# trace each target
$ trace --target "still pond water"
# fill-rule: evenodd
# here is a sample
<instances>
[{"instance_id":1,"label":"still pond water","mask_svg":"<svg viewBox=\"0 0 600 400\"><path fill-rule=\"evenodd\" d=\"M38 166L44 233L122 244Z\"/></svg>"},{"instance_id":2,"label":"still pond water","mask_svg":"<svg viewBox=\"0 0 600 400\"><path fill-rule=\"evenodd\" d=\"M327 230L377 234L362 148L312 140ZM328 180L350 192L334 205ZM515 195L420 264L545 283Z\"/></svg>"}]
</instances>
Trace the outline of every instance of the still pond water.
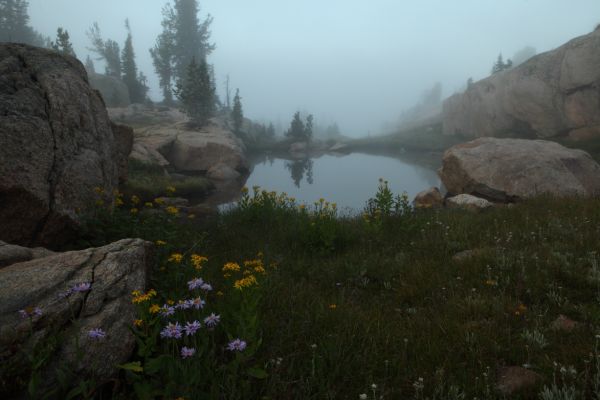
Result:
<instances>
[{"instance_id":1,"label":"still pond water","mask_svg":"<svg viewBox=\"0 0 600 400\"><path fill-rule=\"evenodd\" d=\"M362 210L368 199L374 196L377 190L379 177L387 180L393 192L399 194L406 191L411 201L417 193L432 186L439 186L440 182L434 169L413 164L398 158L393 158L384 156L353 153L345 156L324 155L318 158L302 160L267 159L254 165L253 169L245 184L250 189L254 186L259 186L268 191L285 192L291 197L295 197L298 203L311 204L321 198L337 203L339 209L348 212L356 212Z\"/></svg>"}]
</instances>

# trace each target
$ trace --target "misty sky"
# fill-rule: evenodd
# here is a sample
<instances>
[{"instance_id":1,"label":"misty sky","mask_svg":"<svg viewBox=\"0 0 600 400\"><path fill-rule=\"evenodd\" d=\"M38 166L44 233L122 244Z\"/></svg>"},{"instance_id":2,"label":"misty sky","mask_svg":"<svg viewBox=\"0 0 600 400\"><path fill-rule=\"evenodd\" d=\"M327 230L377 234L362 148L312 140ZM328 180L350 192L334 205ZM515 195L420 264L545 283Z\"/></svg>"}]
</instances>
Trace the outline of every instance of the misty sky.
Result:
<instances>
[{"instance_id":1,"label":"misty sky","mask_svg":"<svg viewBox=\"0 0 600 400\"><path fill-rule=\"evenodd\" d=\"M245 114L252 119L279 121L286 126L296 110L312 112L320 124L337 121L345 134L356 136L380 131L384 122L395 122L402 111L418 101L422 93L437 81L442 82L445 97L461 89L470 76L476 80L487 76L499 51L509 57L526 45L534 46L538 52L550 50L575 37L590 32L600 21L600 0L297 0L200 0L202 19L208 13L213 14L212 37L218 48L208 60L215 65L220 95L224 92L222 82L229 73L233 87L240 87ZM161 8L168 0L30 0L31 25L42 33L54 37L58 25L66 28L71 35L77 55L84 61L89 43L85 33L95 20L99 23L104 37L123 43L126 36L123 20L129 17L139 66L150 79L152 99L160 100L160 92L148 52L161 30ZM96 62L97 70L104 69Z\"/></svg>"}]
</instances>

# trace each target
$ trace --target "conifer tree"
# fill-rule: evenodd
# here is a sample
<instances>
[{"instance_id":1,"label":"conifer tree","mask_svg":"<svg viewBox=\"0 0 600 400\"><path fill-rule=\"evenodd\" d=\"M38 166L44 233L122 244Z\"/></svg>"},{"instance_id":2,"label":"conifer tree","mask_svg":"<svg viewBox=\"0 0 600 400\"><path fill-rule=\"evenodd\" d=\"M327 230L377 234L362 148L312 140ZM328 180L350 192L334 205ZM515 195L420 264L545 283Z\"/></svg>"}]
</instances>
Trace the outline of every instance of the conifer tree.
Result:
<instances>
[{"instance_id":1,"label":"conifer tree","mask_svg":"<svg viewBox=\"0 0 600 400\"><path fill-rule=\"evenodd\" d=\"M304 137L307 142L311 142L313 135L313 121L314 119L312 114L306 118L306 120L304 133Z\"/></svg>"},{"instance_id":2,"label":"conifer tree","mask_svg":"<svg viewBox=\"0 0 600 400\"><path fill-rule=\"evenodd\" d=\"M62 54L68 55L76 57L72 44L70 41L70 37L68 31L63 29L61 26L57 30L57 35L56 42L52 42L51 45L52 49Z\"/></svg>"},{"instance_id":3,"label":"conifer tree","mask_svg":"<svg viewBox=\"0 0 600 400\"><path fill-rule=\"evenodd\" d=\"M137 66L136 64L131 31L129 21L126 19L125 24L128 34L123 49L121 57L122 80L128 88L130 97L132 103L142 103L145 99L146 94L143 86L139 79Z\"/></svg>"},{"instance_id":4,"label":"conifer tree","mask_svg":"<svg viewBox=\"0 0 600 400\"><path fill-rule=\"evenodd\" d=\"M164 103L170 106L173 102L173 87L172 82L173 78L174 58L174 24L175 18L173 9L168 5L163 8L162 33L157 37L155 45L150 51L154 67L159 79L159 85L163 92Z\"/></svg>"},{"instance_id":5,"label":"conifer tree","mask_svg":"<svg viewBox=\"0 0 600 400\"><path fill-rule=\"evenodd\" d=\"M274 123L269 123L269 125L267 128L266 134L267 138L272 139L274 138L276 134L275 132L275 128L273 124Z\"/></svg>"},{"instance_id":6,"label":"conifer tree","mask_svg":"<svg viewBox=\"0 0 600 400\"><path fill-rule=\"evenodd\" d=\"M300 116L300 112L296 112L291 122L289 130L286 132L285 136L291 138L295 140L303 140L305 133L305 126Z\"/></svg>"},{"instance_id":7,"label":"conifer tree","mask_svg":"<svg viewBox=\"0 0 600 400\"><path fill-rule=\"evenodd\" d=\"M233 109L231 113L231 117L233 122L233 128L235 133L238 134L240 133L243 123L243 111L241 102L241 98L239 94L239 90L237 88L233 103Z\"/></svg>"},{"instance_id":8,"label":"conifer tree","mask_svg":"<svg viewBox=\"0 0 600 400\"><path fill-rule=\"evenodd\" d=\"M0 0L0 42L14 42L30 44L31 45L42 46L46 45L49 39L44 37L32 28L29 24L29 17L28 12L29 2L26 0Z\"/></svg>"},{"instance_id":9,"label":"conifer tree","mask_svg":"<svg viewBox=\"0 0 600 400\"><path fill-rule=\"evenodd\" d=\"M512 60L508 59L506 63L503 60L502 54L500 53L498 57L496 62L494 64L491 72L494 74L498 73L511 68L513 64Z\"/></svg>"},{"instance_id":10,"label":"conifer tree","mask_svg":"<svg viewBox=\"0 0 600 400\"><path fill-rule=\"evenodd\" d=\"M168 5L163 8L163 30L157 39L154 47L150 51L155 69L159 77L165 102L170 103L172 98L172 82L186 79L187 68L193 58L197 62L206 61L207 56L215 49L214 44L209 43L212 18L209 14L202 23L198 18L199 8L197 0L174 0L174 6Z\"/></svg>"},{"instance_id":11,"label":"conifer tree","mask_svg":"<svg viewBox=\"0 0 600 400\"><path fill-rule=\"evenodd\" d=\"M215 108L215 90L210 78L208 67L205 61L198 62L193 58L188 66L185 78L178 81L176 87L175 94L181 103L182 109L190 118L192 124L199 126L205 125L214 114Z\"/></svg>"},{"instance_id":12,"label":"conifer tree","mask_svg":"<svg viewBox=\"0 0 600 400\"><path fill-rule=\"evenodd\" d=\"M121 62L120 49L118 43L111 39L103 40L102 38L100 29L97 23L94 23L87 34L92 43L92 47L88 48L91 51L97 54L98 56L97 60L104 60L106 63L106 67L105 71L106 75L115 77L121 79Z\"/></svg>"}]
</instances>

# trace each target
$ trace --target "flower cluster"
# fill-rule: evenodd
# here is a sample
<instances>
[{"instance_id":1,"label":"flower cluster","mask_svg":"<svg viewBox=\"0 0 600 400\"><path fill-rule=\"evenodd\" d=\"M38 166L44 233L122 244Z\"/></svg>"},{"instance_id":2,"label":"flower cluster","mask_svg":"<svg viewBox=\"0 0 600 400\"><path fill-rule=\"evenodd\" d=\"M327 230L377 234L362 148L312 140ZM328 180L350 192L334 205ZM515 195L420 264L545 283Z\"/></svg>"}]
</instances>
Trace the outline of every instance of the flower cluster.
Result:
<instances>
[{"instance_id":1,"label":"flower cluster","mask_svg":"<svg viewBox=\"0 0 600 400\"><path fill-rule=\"evenodd\" d=\"M170 262L178 263L178 264L182 262L183 258L183 255L180 253L172 253L168 260Z\"/></svg>"},{"instance_id":2,"label":"flower cluster","mask_svg":"<svg viewBox=\"0 0 600 400\"><path fill-rule=\"evenodd\" d=\"M41 317L43 313L40 307L27 307L27 308L20 310L19 309L19 314L23 319L28 318L33 318L34 316Z\"/></svg>"},{"instance_id":3,"label":"flower cluster","mask_svg":"<svg viewBox=\"0 0 600 400\"><path fill-rule=\"evenodd\" d=\"M157 293L153 288L146 293L140 292L142 291L134 290L132 293L133 298L132 301L135 305L136 304L142 303L148 301L157 295Z\"/></svg>"},{"instance_id":4,"label":"flower cluster","mask_svg":"<svg viewBox=\"0 0 600 400\"><path fill-rule=\"evenodd\" d=\"M235 289L242 290L243 288L247 288L255 285L259 285L254 275L248 275L243 278L235 281L233 285Z\"/></svg>"},{"instance_id":5,"label":"flower cluster","mask_svg":"<svg viewBox=\"0 0 600 400\"><path fill-rule=\"evenodd\" d=\"M190 256L192 264L196 270L201 270L205 262L209 260L207 259L209 258L195 254L192 254L191 257Z\"/></svg>"},{"instance_id":6,"label":"flower cluster","mask_svg":"<svg viewBox=\"0 0 600 400\"><path fill-rule=\"evenodd\" d=\"M199 278L195 278L190 281L187 282L189 290L194 290L199 288L200 289L206 291L212 291L212 285L209 284L203 281L203 279Z\"/></svg>"}]
</instances>

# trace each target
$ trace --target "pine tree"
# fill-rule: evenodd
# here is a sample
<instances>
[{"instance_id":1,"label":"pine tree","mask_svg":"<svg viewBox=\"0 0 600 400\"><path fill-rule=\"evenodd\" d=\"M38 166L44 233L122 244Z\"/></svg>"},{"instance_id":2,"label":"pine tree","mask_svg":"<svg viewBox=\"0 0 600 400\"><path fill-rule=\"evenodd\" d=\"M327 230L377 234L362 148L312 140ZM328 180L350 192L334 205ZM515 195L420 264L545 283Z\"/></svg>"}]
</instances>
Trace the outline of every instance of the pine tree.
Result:
<instances>
[{"instance_id":1,"label":"pine tree","mask_svg":"<svg viewBox=\"0 0 600 400\"><path fill-rule=\"evenodd\" d=\"M87 70L88 75L95 74L95 67L93 61L90 57L89 54L86 58L85 66L86 72Z\"/></svg>"},{"instance_id":2,"label":"pine tree","mask_svg":"<svg viewBox=\"0 0 600 400\"><path fill-rule=\"evenodd\" d=\"M491 72L494 74L501 72L508 69L512 68L513 63L512 60L508 59L506 63L503 60L502 54L500 53L498 57L496 62L494 64Z\"/></svg>"},{"instance_id":3,"label":"pine tree","mask_svg":"<svg viewBox=\"0 0 600 400\"><path fill-rule=\"evenodd\" d=\"M233 103L233 109L231 113L231 117L233 122L233 128L235 133L240 134L243 123L243 111L241 102L241 98L239 94L239 90L237 88Z\"/></svg>"},{"instance_id":4,"label":"pine tree","mask_svg":"<svg viewBox=\"0 0 600 400\"><path fill-rule=\"evenodd\" d=\"M34 30L29 24L29 19L28 10L29 4L27 0L2 0L0 3L0 42L16 42L39 46L43 46L47 43L47 39Z\"/></svg>"},{"instance_id":5,"label":"pine tree","mask_svg":"<svg viewBox=\"0 0 600 400\"><path fill-rule=\"evenodd\" d=\"M103 40L102 38L100 29L97 23L94 23L87 34L92 43L92 47L88 48L91 51L97 54L98 56L97 60L104 60L106 63L105 73L106 75L115 77L121 79L121 62L120 49L118 43L111 39Z\"/></svg>"},{"instance_id":6,"label":"pine tree","mask_svg":"<svg viewBox=\"0 0 600 400\"><path fill-rule=\"evenodd\" d=\"M150 51L156 73L159 77L159 85L163 92L164 103L170 106L173 102L173 89L172 85L174 62L174 24L175 18L173 9L168 5L163 8L162 33L157 37L155 45Z\"/></svg>"},{"instance_id":7,"label":"pine tree","mask_svg":"<svg viewBox=\"0 0 600 400\"><path fill-rule=\"evenodd\" d=\"M72 44L70 41L70 37L68 31L63 29L61 26L57 30L57 35L56 42L51 42L51 48L58 52L62 54L68 55L76 57Z\"/></svg>"},{"instance_id":8,"label":"pine tree","mask_svg":"<svg viewBox=\"0 0 600 400\"><path fill-rule=\"evenodd\" d=\"M305 140L309 143L312 139L313 135L313 121L314 119L312 114L306 118L306 119L304 135Z\"/></svg>"},{"instance_id":9,"label":"pine tree","mask_svg":"<svg viewBox=\"0 0 600 400\"><path fill-rule=\"evenodd\" d=\"M269 123L269 125L266 132L266 135L268 139L272 139L275 138L276 133L275 132L275 128L273 124L274 123Z\"/></svg>"},{"instance_id":10,"label":"pine tree","mask_svg":"<svg viewBox=\"0 0 600 400\"><path fill-rule=\"evenodd\" d=\"M202 22L198 19L199 7L197 0L174 0L174 51L175 73L179 80L185 73L188 65L192 59L198 60L206 60L207 56L214 50L215 46L209 43L211 33L209 29L213 19L210 15Z\"/></svg>"},{"instance_id":11,"label":"pine tree","mask_svg":"<svg viewBox=\"0 0 600 400\"><path fill-rule=\"evenodd\" d=\"M303 140L305 137L305 132L306 132L304 123L300 116L300 112L296 112L291 122L289 130L285 134L285 136L291 138L295 140Z\"/></svg>"},{"instance_id":12,"label":"pine tree","mask_svg":"<svg viewBox=\"0 0 600 400\"><path fill-rule=\"evenodd\" d=\"M126 19L125 24L128 34L123 49L121 57L122 80L128 88L130 97L132 103L142 103L145 99L145 94L142 85L139 80L137 67L135 59L135 54L133 46L132 37L129 21Z\"/></svg>"},{"instance_id":13,"label":"pine tree","mask_svg":"<svg viewBox=\"0 0 600 400\"><path fill-rule=\"evenodd\" d=\"M198 62L193 58L188 66L185 78L177 82L175 93L181 102L182 110L190 117L191 121L194 125L201 126L205 125L210 117L214 116L215 106L215 97L214 88L211 82L208 67L205 61Z\"/></svg>"}]
</instances>

